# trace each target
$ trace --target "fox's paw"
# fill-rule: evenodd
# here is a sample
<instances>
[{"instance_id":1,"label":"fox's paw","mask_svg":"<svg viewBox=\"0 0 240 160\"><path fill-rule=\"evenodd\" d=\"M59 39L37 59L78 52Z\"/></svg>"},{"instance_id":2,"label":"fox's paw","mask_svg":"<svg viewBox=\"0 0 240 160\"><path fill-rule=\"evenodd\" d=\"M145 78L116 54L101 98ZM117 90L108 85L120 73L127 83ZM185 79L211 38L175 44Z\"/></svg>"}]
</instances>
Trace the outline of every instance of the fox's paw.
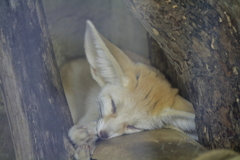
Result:
<instances>
[{"instance_id":1,"label":"fox's paw","mask_svg":"<svg viewBox=\"0 0 240 160\"><path fill-rule=\"evenodd\" d=\"M75 151L75 155L74 155L76 159L86 160L90 160L91 155L92 155L95 148L95 142L97 139L96 122L92 122L94 123L90 123L89 125L83 126L76 125L71 128L69 132L69 136L72 141L78 146L77 150Z\"/></svg>"},{"instance_id":2,"label":"fox's paw","mask_svg":"<svg viewBox=\"0 0 240 160\"><path fill-rule=\"evenodd\" d=\"M69 136L72 141L77 145L80 146L84 144L92 144L97 138L96 122L92 122L94 123L90 123L90 124L85 126L75 125L69 130Z\"/></svg>"},{"instance_id":3,"label":"fox's paw","mask_svg":"<svg viewBox=\"0 0 240 160\"><path fill-rule=\"evenodd\" d=\"M92 153L91 155L91 150L90 145L89 147L86 143L85 145L79 146L76 150L74 155L75 159L80 160L90 160Z\"/></svg>"}]
</instances>

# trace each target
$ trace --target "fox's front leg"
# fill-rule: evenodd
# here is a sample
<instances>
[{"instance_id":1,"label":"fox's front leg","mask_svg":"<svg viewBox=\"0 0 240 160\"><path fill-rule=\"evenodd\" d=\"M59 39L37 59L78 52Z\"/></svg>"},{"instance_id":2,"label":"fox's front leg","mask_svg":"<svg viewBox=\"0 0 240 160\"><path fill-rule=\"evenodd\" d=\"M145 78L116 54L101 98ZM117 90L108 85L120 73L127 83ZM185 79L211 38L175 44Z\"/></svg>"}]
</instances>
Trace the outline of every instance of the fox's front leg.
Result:
<instances>
[{"instance_id":1,"label":"fox's front leg","mask_svg":"<svg viewBox=\"0 0 240 160\"><path fill-rule=\"evenodd\" d=\"M76 159L85 160L90 160L90 158L92 155L95 148L95 142L98 138L97 135L97 131L96 127L97 123L95 122L93 122L85 126L75 125L70 129L69 134L70 139L75 143L78 147L75 152L75 155L74 155Z\"/></svg>"}]
</instances>

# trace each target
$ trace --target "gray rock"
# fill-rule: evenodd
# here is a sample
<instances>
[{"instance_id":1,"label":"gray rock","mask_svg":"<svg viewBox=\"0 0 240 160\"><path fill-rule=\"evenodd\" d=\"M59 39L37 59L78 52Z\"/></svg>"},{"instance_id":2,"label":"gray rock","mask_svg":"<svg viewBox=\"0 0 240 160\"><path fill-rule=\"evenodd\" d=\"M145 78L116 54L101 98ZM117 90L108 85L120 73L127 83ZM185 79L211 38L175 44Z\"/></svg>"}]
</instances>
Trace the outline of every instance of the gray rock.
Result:
<instances>
[{"instance_id":1,"label":"gray rock","mask_svg":"<svg viewBox=\"0 0 240 160\"><path fill-rule=\"evenodd\" d=\"M207 151L207 150L194 140L190 138L185 134L171 129L160 129L158 130L146 131L134 134L122 136L104 141L99 141L96 149L93 156L93 159L104 160L164 160L190 160L202 154Z\"/></svg>"}]
</instances>

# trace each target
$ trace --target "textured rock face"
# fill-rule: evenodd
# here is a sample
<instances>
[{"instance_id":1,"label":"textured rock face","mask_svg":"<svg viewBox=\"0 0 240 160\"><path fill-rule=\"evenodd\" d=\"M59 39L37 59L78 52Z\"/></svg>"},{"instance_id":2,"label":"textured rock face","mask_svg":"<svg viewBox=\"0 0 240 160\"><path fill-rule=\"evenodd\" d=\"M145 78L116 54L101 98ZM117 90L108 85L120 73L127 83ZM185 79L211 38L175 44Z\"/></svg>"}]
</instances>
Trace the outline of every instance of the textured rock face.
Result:
<instances>
[{"instance_id":1,"label":"textured rock face","mask_svg":"<svg viewBox=\"0 0 240 160\"><path fill-rule=\"evenodd\" d=\"M14 160L15 158L14 149L13 147L12 140L8 123L7 114L6 116L5 110L3 104L1 94L0 96L0 159L3 160Z\"/></svg>"}]
</instances>

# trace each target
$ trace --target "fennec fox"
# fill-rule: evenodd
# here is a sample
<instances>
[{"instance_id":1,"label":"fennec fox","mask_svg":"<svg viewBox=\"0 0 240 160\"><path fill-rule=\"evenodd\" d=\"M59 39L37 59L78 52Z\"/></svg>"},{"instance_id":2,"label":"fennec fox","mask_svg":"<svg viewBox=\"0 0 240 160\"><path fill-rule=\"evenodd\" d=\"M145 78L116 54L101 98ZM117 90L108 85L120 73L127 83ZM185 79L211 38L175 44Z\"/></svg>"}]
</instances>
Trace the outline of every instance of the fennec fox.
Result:
<instances>
[{"instance_id":1,"label":"fennec fox","mask_svg":"<svg viewBox=\"0 0 240 160\"><path fill-rule=\"evenodd\" d=\"M78 147L75 154L76 159L86 160L90 159L95 147L95 142L98 138L103 139L108 139L125 134L129 134L149 130L162 128L166 126L174 128L185 132L193 138L197 139L194 119L195 117L194 110L191 103L178 95L178 89L172 88L170 84L162 74L157 70L148 65L138 62L134 62L119 49L108 41L98 32L90 21L87 22L85 37L85 49L87 60L83 59L78 59L64 65L61 70L61 74L65 92L75 125L70 129L69 134L70 138Z\"/></svg>"}]
</instances>

